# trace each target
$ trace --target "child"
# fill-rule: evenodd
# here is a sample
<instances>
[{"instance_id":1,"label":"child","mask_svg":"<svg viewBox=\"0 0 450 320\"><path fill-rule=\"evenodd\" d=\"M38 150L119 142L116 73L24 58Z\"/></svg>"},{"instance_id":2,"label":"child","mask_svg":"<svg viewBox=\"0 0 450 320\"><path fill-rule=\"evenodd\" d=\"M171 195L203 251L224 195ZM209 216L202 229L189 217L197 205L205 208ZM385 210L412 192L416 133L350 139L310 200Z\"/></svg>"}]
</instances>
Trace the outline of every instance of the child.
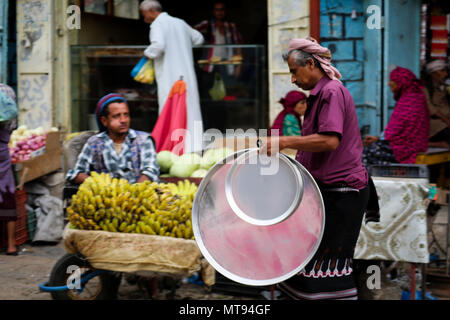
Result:
<instances>
[{"instance_id":1,"label":"child","mask_svg":"<svg viewBox=\"0 0 450 320\"><path fill-rule=\"evenodd\" d=\"M269 131L269 135L275 134L271 130L278 130L278 136L296 136L301 135L301 129L302 127L301 118L305 113L307 105L306 102L307 97L304 93L297 91L289 91L286 96L279 101L283 106L284 110L280 112L280 113L275 120L273 125Z\"/></svg>"}]
</instances>

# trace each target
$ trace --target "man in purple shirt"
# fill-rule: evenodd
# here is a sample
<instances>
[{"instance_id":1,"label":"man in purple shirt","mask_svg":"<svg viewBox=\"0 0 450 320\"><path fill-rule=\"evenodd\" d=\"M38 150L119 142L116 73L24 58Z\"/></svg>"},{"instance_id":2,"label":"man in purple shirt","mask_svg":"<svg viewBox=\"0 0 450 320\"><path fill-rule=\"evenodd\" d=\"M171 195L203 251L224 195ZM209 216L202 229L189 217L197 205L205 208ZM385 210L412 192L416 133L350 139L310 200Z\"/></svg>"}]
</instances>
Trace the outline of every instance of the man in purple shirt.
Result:
<instances>
[{"instance_id":1,"label":"man in purple shirt","mask_svg":"<svg viewBox=\"0 0 450 320\"><path fill-rule=\"evenodd\" d=\"M359 234L364 213L369 199L368 174L361 161L363 147L354 102L352 96L339 80L341 76L338 70L331 66L331 54L329 50L321 46L313 39L291 39L288 53L283 56L290 69L292 83L304 90L310 90L301 136L270 138L265 145L269 154L278 150L272 150L273 139L278 139L279 151L288 148L299 150L296 158L312 175L318 184L325 204L325 230L320 246L315 255L306 267L297 275L280 284L280 289L293 298L298 299L357 299L357 291L352 272L353 253Z\"/></svg>"}]
</instances>

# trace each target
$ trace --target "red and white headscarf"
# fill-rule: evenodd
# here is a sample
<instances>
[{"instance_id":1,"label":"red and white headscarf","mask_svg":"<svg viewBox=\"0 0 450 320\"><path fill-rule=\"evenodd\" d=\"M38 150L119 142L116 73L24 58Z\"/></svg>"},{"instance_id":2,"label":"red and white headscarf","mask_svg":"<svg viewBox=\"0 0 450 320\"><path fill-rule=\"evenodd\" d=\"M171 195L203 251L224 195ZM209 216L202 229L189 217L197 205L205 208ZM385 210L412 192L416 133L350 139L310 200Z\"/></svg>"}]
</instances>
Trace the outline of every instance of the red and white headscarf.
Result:
<instances>
[{"instance_id":1,"label":"red and white headscarf","mask_svg":"<svg viewBox=\"0 0 450 320\"><path fill-rule=\"evenodd\" d=\"M327 74L330 79L339 81L343 77L340 73L336 68L331 65L331 60L332 56L329 49L320 45L314 38L309 37L304 39L292 39L289 43L289 52L296 50L300 50L311 54L320 64L325 73Z\"/></svg>"}]
</instances>

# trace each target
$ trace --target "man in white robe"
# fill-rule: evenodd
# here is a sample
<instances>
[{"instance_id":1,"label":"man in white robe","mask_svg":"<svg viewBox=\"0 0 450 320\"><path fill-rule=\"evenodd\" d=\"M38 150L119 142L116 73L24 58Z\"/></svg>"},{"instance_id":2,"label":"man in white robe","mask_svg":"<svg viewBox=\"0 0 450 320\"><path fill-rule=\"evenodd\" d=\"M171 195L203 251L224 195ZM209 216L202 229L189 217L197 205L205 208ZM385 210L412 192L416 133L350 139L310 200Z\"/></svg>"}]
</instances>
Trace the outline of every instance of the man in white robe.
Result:
<instances>
[{"instance_id":1,"label":"man in white robe","mask_svg":"<svg viewBox=\"0 0 450 320\"><path fill-rule=\"evenodd\" d=\"M144 55L154 61L155 73L158 89L159 114L160 114L167 100L172 87L182 76L187 85L187 129L189 134L185 141L185 153L200 151L202 150L203 126L197 80L194 68L192 47L203 43L204 39L200 32L190 27L184 20L173 17L162 11L162 8L158 1L148 0L141 3L140 8L141 13L144 17L145 22L150 23L150 46L145 50Z\"/></svg>"}]
</instances>

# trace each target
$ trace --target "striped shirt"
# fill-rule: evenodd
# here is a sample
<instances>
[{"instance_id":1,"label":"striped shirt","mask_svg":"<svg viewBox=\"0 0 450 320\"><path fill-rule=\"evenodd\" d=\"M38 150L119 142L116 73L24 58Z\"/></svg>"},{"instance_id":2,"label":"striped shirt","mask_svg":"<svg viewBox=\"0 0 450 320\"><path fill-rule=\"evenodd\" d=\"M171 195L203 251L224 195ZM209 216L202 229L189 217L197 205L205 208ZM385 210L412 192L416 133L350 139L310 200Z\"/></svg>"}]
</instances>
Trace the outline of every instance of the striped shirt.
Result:
<instances>
[{"instance_id":1,"label":"striped shirt","mask_svg":"<svg viewBox=\"0 0 450 320\"><path fill-rule=\"evenodd\" d=\"M91 137L84 146L78 158L75 168L70 169L65 180L72 181L81 173L89 174L93 171L100 173L102 172L109 173L112 177L120 179L125 179L134 184L143 175L147 176L151 181L159 182L159 168L156 158L156 152L153 140L148 133L137 131L130 129L122 147L120 155L115 150L113 141L106 132L103 132Z\"/></svg>"},{"instance_id":2,"label":"striped shirt","mask_svg":"<svg viewBox=\"0 0 450 320\"><path fill-rule=\"evenodd\" d=\"M205 42L206 43L213 45L219 44L216 38L216 34L215 19L210 20L205 20L194 27L204 36ZM224 32L225 44L241 44L243 43L241 35L238 29L235 24L231 22L225 21L224 24ZM208 60L212 58L215 54L215 50L219 49L212 47L208 49L207 58ZM232 58L233 54L238 54L239 52L237 49L227 48L228 54L228 58ZM215 65L209 64L205 66L205 71L212 72ZM234 66L228 66L232 68Z\"/></svg>"},{"instance_id":3,"label":"striped shirt","mask_svg":"<svg viewBox=\"0 0 450 320\"><path fill-rule=\"evenodd\" d=\"M210 20L205 20L194 27L204 36L206 42L210 44L216 44L215 35L215 20L214 19ZM225 21L224 24L225 34L225 38L226 44L242 44L242 38L238 29L235 24L231 22Z\"/></svg>"}]
</instances>

